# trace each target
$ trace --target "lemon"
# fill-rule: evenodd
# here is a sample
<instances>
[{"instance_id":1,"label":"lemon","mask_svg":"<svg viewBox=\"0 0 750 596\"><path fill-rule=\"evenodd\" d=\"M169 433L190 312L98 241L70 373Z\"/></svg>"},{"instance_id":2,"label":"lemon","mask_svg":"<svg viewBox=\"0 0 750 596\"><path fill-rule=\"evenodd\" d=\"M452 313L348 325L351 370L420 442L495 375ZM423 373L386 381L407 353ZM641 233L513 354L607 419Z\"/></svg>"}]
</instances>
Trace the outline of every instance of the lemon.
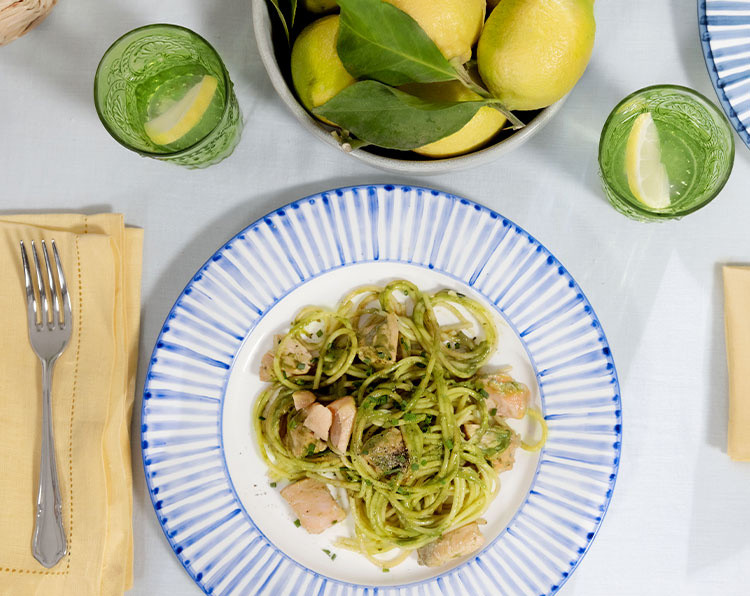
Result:
<instances>
[{"instance_id":1,"label":"lemon","mask_svg":"<svg viewBox=\"0 0 750 596\"><path fill-rule=\"evenodd\" d=\"M448 60L458 58L463 63L469 60L472 54L472 47L476 42L483 28L486 6L486 0L385 0L413 18L434 42Z\"/></svg>"},{"instance_id":2,"label":"lemon","mask_svg":"<svg viewBox=\"0 0 750 596\"><path fill-rule=\"evenodd\" d=\"M444 158L463 154L480 148L486 144L499 132L506 120L505 116L493 108L485 106L479 109L470 121L458 131L444 138L416 149L415 152L429 157ZM479 95L468 89L461 83L457 81L423 84L410 84L402 86L401 90L421 98L440 101L468 101L482 99Z\"/></svg>"},{"instance_id":3,"label":"lemon","mask_svg":"<svg viewBox=\"0 0 750 596\"><path fill-rule=\"evenodd\" d=\"M305 0L304 5L307 10L314 13L323 13L328 12L334 9L337 5L336 0Z\"/></svg>"},{"instance_id":4,"label":"lemon","mask_svg":"<svg viewBox=\"0 0 750 596\"><path fill-rule=\"evenodd\" d=\"M629 188L635 197L646 206L653 209L664 209L670 205L670 185L666 168L661 159L661 148L657 128L650 113L643 113L638 116L635 121L627 140L625 159L625 164Z\"/></svg>"},{"instance_id":5,"label":"lemon","mask_svg":"<svg viewBox=\"0 0 750 596\"><path fill-rule=\"evenodd\" d=\"M185 96L170 107L160 115L148 121L144 125L145 132L155 145L168 145L178 140L193 129L201 120L212 102L219 81L213 76L205 75L200 82L195 85L187 92Z\"/></svg>"},{"instance_id":6,"label":"lemon","mask_svg":"<svg viewBox=\"0 0 750 596\"><path fill-rule=\"evenodd\" d=\"M501 0L487 20L478 43L477 56L480 75L490 91L511 110L533 110L543 108L560 99L570 91L585 71L593 49L595 30L593 0Z\"/></svg>"},{"instance_id":7,"label":"lemon","mask_svg":"<svg viewBox=\"0 0 750 596\"><path fill-rule=\"evenodd\" d=\"M314 21L301 32L294 44L291 55L291 71L293 83L302 104L310 111L325 103L345 88L356 82L345 68L338 55L336 48L339 24L339 15L331 15ZM325 122L332 124L329 120L321 118Z\"/></svg>"}]
</instances>

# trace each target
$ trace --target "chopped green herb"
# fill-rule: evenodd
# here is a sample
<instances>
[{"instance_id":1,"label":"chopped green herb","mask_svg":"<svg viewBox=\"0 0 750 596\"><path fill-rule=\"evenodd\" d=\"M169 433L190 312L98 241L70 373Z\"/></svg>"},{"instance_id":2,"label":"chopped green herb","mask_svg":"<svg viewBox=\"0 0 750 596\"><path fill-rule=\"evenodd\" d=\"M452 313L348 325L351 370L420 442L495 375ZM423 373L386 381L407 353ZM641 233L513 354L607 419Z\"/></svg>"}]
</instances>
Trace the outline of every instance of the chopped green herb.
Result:
<instances>
[{"instance_id":1,"label":"chopped green herb","mask_svg":"<svg viewBox=\"0 0 750 596\"><path fill-rule=\"evenodd\" d=\"M404 414L403 419L406 421L412 421L416 420L417 416L416 414L411 412L408 412Z\"/></svg>"},{"instance_id":2,"label":"chopped green herb","mask_svg":"<svg viewBox=\"0 0 750 596\"><path fill-rule=\"evenodd\" d=\"M460 342L455 342L454 344L454 348L457 349L461 348L460 347Z\"/></svg>"},{"instance_id":3,"label":"chopped green herb","mask_svg":"<svg viewBox=\"0 0 750 596\"><path fill-rule=\"evenodd\" d=\"M454 443L452 439L446 439L444 442L445 446L448 450L452 450L454 446Z\"/></svg>"},{"instance_id":4,"label":"chopped green herb","mask_svg":"<svg viewBox=\"0 0 750 596\"><path fill-rule=\"evenodd\" d=\"M489 412L490 416L494 416L493 417L497 414L497 408L492 408Z\"/></svg>"},{"instance_id":5,"label":"chopped green herb","mask_svg":"<svg viewBox=\"0 0 750 596\"><path fill-rule=\"evenodd\" d=\"M299 519L295 519L294 524L295 526L299 528L301 525L301 523Z\"/></svg>"},{"instance_id":6,"label":"chopped green herb","mask_svg":"<svg viewBox=\"0 0 750 596\"><path fill-rule=\"evenodd\" d=\"M360 453L363 455L368 455L369 453L369 451L368 450L364 450Z\"/></svg>"},{"instance_id":7,"label":"chopped green herb","mask_svg":"<svg viewBox=\"0 0 750 596\"><path fill-rule=\"evenodd\" d=\"M408 496L410 494L408 490L407 489L403 487L400 487L395 491L399 494Z\"/></svg>"},{"instance_id":8,"label":"chopped green herb","mask_svg":"<svg viewBox=\"0 0 750 596\"><path fill-rule=\"evenodd\" d=\"M306 456L310 456L314 454L315 450L315 445L316 444L312 443L307 446Z\"/></svg>"},{"instance_id":9,"label":"chopped green herb","mask_svg":"<svg viewBox=\"0 0 750 596\"><path fill-rule=\"evenodd\" d=\"M421 466L423 466L427 465L427 460L423 459L420 463Z\"/></svg>"},{"instance_id":10,"label":"chopped green herb","mask_svg":"<svg viewBox=\"0 0 750 596\"><path fill-rule=\"evenodd\" d=\"M299 423L298 419L294 418L292 419L291 419L288 426L289 428L289 430L293 430L297 427Z\"/></svg>"},{"instance_id":11,"label":"chopped green herb","mask_svg":"<svg viewBox=\"0 0 750 596\"><path fill-rule=\"evenodd\" d=\"M318 338L323 336L323 331L319 329L316 334Z\"/></svg>"},{"instance_id":12,"label":"chopped green herb","mask_svg":"<svg viewBox=\"0 0 750 596\"><path fill-rule=\"evenodd\" d=\"M296 368L299 370L303 370L305 368L305 364L301 362L299 362L296 364Z\"/></svg>"},{"instance_id":13,"label":"chopped green herb","mask_svg":"<svg viewBox=\"0 0 750 596\"><path fill-rule=\"evenodd\" d=\"M383 567L382 572L386 573L390 571L390 569L388 568L384 568Z\"/></svg>"},{"instance_id":14,"label":"chopped green herb","mask_svg":"<svg viewBox=\"0 0 750 596\"><path fill-rule=\"evenodd\" d=\"M488 398L489 396L488 392L483 388L480 388L478 392L484 399Z\"/></svg>"},{"instance_id":15,"label":"chopped green herb","mask_svg":"<svg viewBox=\"0 0 750 596\"><path fill-rule=\"evenodd\" d=\"M271 482L270 485L273 489L274 488L277 486L277 483L275 482Z\"/></svg>"},{"instance_id":16,"label":"chopped green herb","mask_svg":"<svg viewBox=\"0 0 750 596\"><path fill-rule=\"evenodd\" d=\"M426 364L425 364L421 362L418 362L414 364L419 368L426 368Z\"/></svg>"},{"instance_id":17,"label":"chopped green herb","mask_svg":"<svg viewBox=\"0 0 750 596\"><path fill-rule=\"evenodd\" d=\"M259 420L264 421L267 419L265 417L261 415L260 417L259 415Z\"/></svg>"},{"instance_id":18,"label":"chopped green herb","mask_svg":"<svg viewBox=\"0 0 750 596\"><path fill-rule=\"evenodd\" d=\"M418 464L420 463L414 463L411 465L411 469L414 471L420 470L419 469L420 465Z\"/></svg>"},{"instance_id":19,"label":"chopped green herb","mask_svg":"<svg viewBox=\"0 0 750 596\"><path fill-rule=\"evenodd\" d=\"M334 552L331 556L331 560L334 561L337 556L336 552L335 554Z\"/></svg>"},{"instance_id":20,"label":"chopped green herb","mask_svg":"<svg viewBox=\"0 0 750 596\"><path fill-rule=\"evenodd\" d=\"M330 557L331 553L332 552L328 549L322 549L322 551Z\"/></svg>"}]
</instances>

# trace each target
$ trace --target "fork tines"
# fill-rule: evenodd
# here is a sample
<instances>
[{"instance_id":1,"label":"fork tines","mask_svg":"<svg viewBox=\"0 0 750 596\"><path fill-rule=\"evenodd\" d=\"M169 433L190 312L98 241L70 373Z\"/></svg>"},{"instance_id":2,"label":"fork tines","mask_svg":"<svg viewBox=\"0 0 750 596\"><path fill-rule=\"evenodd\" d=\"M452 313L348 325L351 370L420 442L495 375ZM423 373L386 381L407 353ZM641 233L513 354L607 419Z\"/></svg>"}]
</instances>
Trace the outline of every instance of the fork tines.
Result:
<instances>
[{"instance_id":1,"label":"fork tines","mask_svg":"<svg viewBox=\"0 0 750 596\"><path fill-rule=\"evenodd\" d=\"M31 251L35 269L36 289L34 285L24 242L20 243L26 290L29 325L41 329L44 325L51 329L56 327L63 328L70 319L71 311L71 304L66 282L55 241L51 240L53 256L55 261L56 279L53 272L46 243L42 239L41 246L44 262L44 273L39 259L35 242L31 241Z\"/></svg>"}]
</instances>

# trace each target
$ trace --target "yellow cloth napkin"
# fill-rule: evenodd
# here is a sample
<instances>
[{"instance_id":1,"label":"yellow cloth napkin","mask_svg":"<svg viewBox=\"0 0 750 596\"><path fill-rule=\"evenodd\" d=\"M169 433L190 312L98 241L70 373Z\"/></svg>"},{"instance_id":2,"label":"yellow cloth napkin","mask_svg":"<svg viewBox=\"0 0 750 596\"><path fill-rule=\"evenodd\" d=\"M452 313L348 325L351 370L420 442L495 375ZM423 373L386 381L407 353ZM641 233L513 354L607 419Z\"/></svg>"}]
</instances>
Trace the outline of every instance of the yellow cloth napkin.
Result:
<instances>
[{"instance_id":1,"label":"yellow cloth napkin","mask_svg":"<svg viewBox=\"0 0 750 596\"><path fill-rule=\"evenodd\" d=\"M4 276L0 288L0 512L0 595L76 596L121 594L132 585L132 483L129 438L137 356L143 230L125 228L121 214L94 215L59 214L47 215L0 216L0 270ZM69 288L73 312L72 340L55 366L52 399L57 464L61 486L63 519L69 553L54 567L47 570L34 559L31 552L40 452L41 422L40 363L29 345L19 241L56 240Z\"/></svg>"},{"instance_id":2,"label":"yellow cloth napkin","mask_svg":"<svg viewBox=\"0 0 750 596\"><path fill-rule=\"evenodd\" d=\"M747 369L750 364L750 267L734 266L725 266L723 270L725 301L725 326L729 379L729 416L727 453L733 460L750 461L750 378L747 374Z\"/></svg>"}]
</instances>

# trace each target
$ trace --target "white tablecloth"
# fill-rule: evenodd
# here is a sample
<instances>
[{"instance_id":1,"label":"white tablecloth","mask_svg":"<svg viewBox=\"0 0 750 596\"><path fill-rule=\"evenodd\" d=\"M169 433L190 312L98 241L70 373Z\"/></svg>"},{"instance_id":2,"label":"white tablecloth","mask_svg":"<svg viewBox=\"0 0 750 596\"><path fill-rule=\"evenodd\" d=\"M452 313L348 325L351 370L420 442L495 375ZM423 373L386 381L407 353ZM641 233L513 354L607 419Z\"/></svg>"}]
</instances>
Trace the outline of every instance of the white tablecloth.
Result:
<instances>
[{"instance_id":1,"label":"white tablecloth","mask_svg":"<svg viewBox=\"0 0 750 596\"><path fill-rule=\"evenodd\" d=\"M624 218L608 205L599 186L596 157L599 134L610 109L629 92L657 82L691 86L715 100L700 50L694 0L597 1L598 39L591 64L561 112L543 132L512 155L475 170L420 179L382 173L320 143L301 128L276 96L257 56L248 0L108 0L62 0L48 19L32 33L0 51L0 211L116 211L125 213L128 223L146 228L140 385L151 349L166 313L190 276L227 237L273 208L303 195L343 185L382 182L421 184L460 194L497 210L534 234L565 264L587 293L611 342L622 385L624 429L622 466L610 510L588 554L561 592L567 595L746 595L750 587L750 464L732 463L725 454L727 403L720 264L750 261L750 152L739 140L733 175L715 203L677 223L647 226ZM242 140L231 159L206 170L190 171L133 155L111 139L99 122L92 101L93 75L100 56L114 39L131 28L153 22L176 22L201 32L221 53L233 78L246 123ZM199 594L164 540L145 489L138 445L138 397L133 436L135 483L135 596Z\"/></svg>"}]
</instances>

